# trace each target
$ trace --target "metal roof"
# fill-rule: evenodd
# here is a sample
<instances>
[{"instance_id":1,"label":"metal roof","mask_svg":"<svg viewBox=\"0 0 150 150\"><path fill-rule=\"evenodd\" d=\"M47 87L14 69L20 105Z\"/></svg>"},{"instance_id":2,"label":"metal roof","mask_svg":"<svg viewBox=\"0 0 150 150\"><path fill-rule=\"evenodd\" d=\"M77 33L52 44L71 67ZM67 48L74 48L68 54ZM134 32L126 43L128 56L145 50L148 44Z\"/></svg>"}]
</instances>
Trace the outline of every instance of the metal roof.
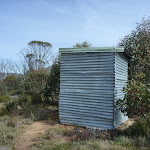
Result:
<instances>
[{"instance_id":1,"label":"metal roof","mask_svg":"<svg viewBox=\"0 0 150 150\"><path fill-rule=\"evenodd\" d=\"M131 57L131 55L130 51L129 51L123 47L80 47L78 48L59 48L59 52L62 53L77 53L92 52L114 52L119 53L117 52L121 53L125 53L128 57Z\"/></svg>"}]
</instances>

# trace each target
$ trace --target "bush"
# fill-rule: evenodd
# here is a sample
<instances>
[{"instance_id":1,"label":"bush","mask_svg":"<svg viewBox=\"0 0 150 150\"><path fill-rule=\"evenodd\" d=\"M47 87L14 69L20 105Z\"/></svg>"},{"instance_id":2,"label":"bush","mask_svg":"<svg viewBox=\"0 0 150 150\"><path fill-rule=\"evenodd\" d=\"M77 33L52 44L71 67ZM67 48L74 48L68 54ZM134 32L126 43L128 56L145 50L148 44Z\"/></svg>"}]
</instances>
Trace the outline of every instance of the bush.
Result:
<instances>
[{"instance_id":1,"label":"bush","mask_svg":"<svg viewBox=\"0 0 150 150\"><path fill-rule=\"evenodd\" d=\"M37 94L41 92L42 90L46 85L47 80L49 75L49 72L43 69L39 70L37 70L29 71L25 76L24 84L25 92L32 95L33 94Z\"/></svg>"},{"instance_id":2,"label":"bush","mask_svg":"<svg viewBox=\"0 0 150 150\"><path fill-rule=\"evenodd\" d=\"M4 116L9 114L9 113L6 107L5 106L1 106L3 107L0 107L0 116Z\"/></svg>"},{"instance_id":3,"label":"bush","mask_svg":"<svg viewBox=\"0 0 150 150\"><path fill-rule=\"evenodd\" d=\"M6 102L10 101L10 96L2 95L0 95L0 104L2 102Z\"/></svg>"},{"instance_id":4,"label":"bush","mask_svg":"<svg viewBox=\"0 0 150 150\"><path fill-rule=\"evenodd\" d=\"M16 127L17 123L17 122L16 118L13 117L9 119L6 124L8 128L9 127Z\"/></svg>"},{"instance_id":5,"label":"bush","mask_svg":"<svg viewBox=\"0 0 150 150\"><path fill-rule=\"evenodd\" d=\"M12 90L17 90L18 86L19 78L13 75L7 75L3 82L4 82L7 87L7 91Z\"/></svg>"},{"instance_id":6,"label":"bush","mask_svg":"<svg viewBox=\"0 0 150 150\"><path fill-rule=\"evenodd\" d=\"M53 66L52 64L50 75L47 81L46 88L42 90L45 97L45 102L48 104L50 104L50 98L53 101L57 101L59 96L60 84L60 54L55 60L53 63Z\"/></svg>"},{"instance_id":7,"label":"bush","mask_svg":"<svg viewBox=\"0 0 150 150\"><path fill-rule=\"evenodd\" d=\"M32 104L42 104L43 100L42 102L42 95L40 94L33 94L31 97Z\"/></svg>"},{"instance_id":8,"label":"bush","mask_svg":"<svg viewBox=\"0 0 150 150\"><path fill-rule=\"evenodd\" d=\"M31 96L25 95L20 95L18 101L18 105L19 105L23 107L27 105L31 102Z\"/></svg>"},{"instance_id":9,"label":"bush","mask_svg":"<svg viewBox=\"0 0 150 150\"><path fill-rule=\"evenodd\" d=\"M6 109L7 107L8 112L10 112L15 109L17 109L18 105L18 101L13 101L11 102L10 102L6 104Z\"/></svg>"},{"instance_id":10,"label":"bush","mask_svg":"<svg viewBox=\"0 0 150 150\"><path fill-rule=\"evenodd\" d=\"M32 112L31 113L31 117L30 115L31 120L36 121L44 120L47 119L48 114L47 113L44 109L40 108L42 109L37 109L36 111Z\"/></svg>"},{"instance_id":11,"label":"bush","mask_svg":"<svg viewBox=\"0 0 150 150\"><path fill-rule=\"evenodd\" d=\"M45 109L41 108L37 108L34 106L28 106L30 107L23 108L22 113L23 117L30 119L29 118L33 121L38 121L42 120L47 119L47 118L49 114Z\"/></svg>"},{"instance_id":12,"label":"bush","mask_svg":"<svg viewBox=\"0 0 150 150\"><path fill-rule=\"evenodd\" d=\"M138 137L140 136L145 137L150 140L150 114L146 115L148 116L142 117L137 119L134 124L125 130L124 129L123 134L131 137Z\"/></svg>"},{"instance_id":13,"label":"bush","mask_svg":"<svg viewBox=\"0 0 150 150\"><path fill-rule=\"evenodd\" d=\"M137 116L143 116L149 112L150 110L150 94L145 83L141 80L144 78L144 74L140 73L139 73L135 75L134 79L128 81L127 85L128 86L123 88L123 91L126 93L124 99L120 100L117 101L118 106L119 104L120 110L124 113L128 113L126 114L130 117Z\"/></svg>"},{"instance_id":14,"label":"bush","mask_svg":"<svg viewBox=\"0 0 150 150\"><path fill-rule=\"evenodd\" d=\"M145 80L148 84L150 81L149 73L150 71L150 18L146 19L144 18L140 21L142 22L137 23L137 25L135 29L131 31L131 33L126 36L120 41L119 46L124 46L126 50L127 49L131 51L133 56L134 56L134 61L131 63L129 63L129 79L132 79L134 74L139 71L144 73L146 76L145 75Z\"/></svg>"},{"instance_id":15,"label":"bush","mask_svg":"<svg viewBox=\"0 0 150 150\"><path fill-rule=\"evenodd\" d=\"M6 93L6 87L5 83L0 81L0 95L5 95Z\"/></svg>"},{"instance_id":16,"label":"bush","mask_svg":"<svg viewBox=\"0 0 150 150\"><path fill-rule=\"evenodd\" d=\"M15 137L15 131L16 131L14 127L8 127L6 123L1 123L0 126L0 143L5 144L10 143L10 141L12 141Z\"/></svg>"}]
</instances>

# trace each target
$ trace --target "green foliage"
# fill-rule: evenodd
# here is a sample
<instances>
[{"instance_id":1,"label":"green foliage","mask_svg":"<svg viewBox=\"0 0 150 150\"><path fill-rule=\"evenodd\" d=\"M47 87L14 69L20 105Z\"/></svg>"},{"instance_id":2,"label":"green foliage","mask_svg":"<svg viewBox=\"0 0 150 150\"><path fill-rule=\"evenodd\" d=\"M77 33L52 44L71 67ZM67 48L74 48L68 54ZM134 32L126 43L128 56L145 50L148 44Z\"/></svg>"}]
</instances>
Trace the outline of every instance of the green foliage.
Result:
<instances>
[{"instance_id":1,"label":"green foliage","mask_svg":"<svg viewBox=\"0 0 150 150\"><path fill-rule=\"evenodd\" d=\"M24 72L32 71L35 70L44 69L45 67L49 67L49 64L52 58L52 50L51 52L52 45L50 43L41 41L32 41L28 43L28 48L24 50L26 51L21 51L21 55L24 56L21 58L23 58L22 62L23 64L22 68Z\"/></svg>"},{"instance_id":2,"label":"green foliage","mask_svg":"<svg viewBox=\"0 0 150 150\"><path fill-rule=\"evenodd\" d=\"M13 127L8 127L6 123L1 123L0 126L0 143L5 144L11 143L9 142L12 141L15 137L15 128Z\"/></svg>"},{"instance_id":3,"label":"green foliage","mask_svg":"<svg viewBox=\"0 0 150 150\"><path fill-rule=\"evenodd\" d=\"M36 94L40 93L45 86L46 86L47 80L49 76L49 72L43 69L39 70L31 71L26 74L24 82L25 92L31 94Z\"/></svg>"},{"instance_id":4,"label":"green foliage","mask_svg":"<svg viewBox=\"0 0 150 150\"><path fill-rule=\"evenodd\" d=\"M127 87L124 87L123 90L126 93L124 99L121 100L121 99L117 101L117 103L120 107L120 109L123 113L127 113L127 115L132 117L135 116L143 116L149 112L150 110L150 94L147 88L146 83L145 85L143 81L144 75L143 73L139 73L135 75L137 76L133 78L135 78L136 79L128 80Z\"/></svg>"},{"instance_id":5,"label":"green foliage","mask_svg":"<svg viewBox=\"0 0 150 150\"><path fill-rule=\"evenodd\" d=\"M65 143L60 143L59 145L59 143L55 145L52 149L53 150L67 150L72 148L72 146L71 142L67 142Z\"/></svg>"},{"instance_id":6,"label":"green foliage","mask_svg":"<svg viewBox=\"0 0 150 150\"><path fill-rule=\"evenodd\" d=\"M115 140L114 138L113 142L115 145L120 145L122 147L132 147L133 150L133 148L137 149L138 148L139 149L141 147L149 147L150 146L149 141L145 136L136 136L132 137L128 135L129 136L125 135L127 136L123 136L115 137Z\"/></svg>"},{"instance_id":7,"label":"green foliage","mask_svg":"<svg viewBox=\"0 0 150 150\"><path fill-rule=\"evenodd\" d=\"M28 45L36 45L44 47L52 47L52 45L50 43L41 41L36 41L34 40L30 42L29 41Z\"/></svg>"},{"instance_id":8,"label":"green foliage","mask_svg":"<svg viewBox=\"0 0 150 150\"><path fill-rule=\"evenodd\" d=\"M7 124L6 122L7 127L11 127L15 128L17 124L16 118L12 117L8 120L7 119Z\"/></svg>"},{"instance_id":9,"label":"green foliage","mask_svg":"<svg viewBox=\"0 0 150 150\"><path fill-rule=\"evenodd\" d=\"M74 48L83 47L91 47L93 45L87 41L85 41L81 43L75 43L77 44L73 45Z\"/></svg>"},{"instance_id":10,"label":"green foliage","mask_svg":"<svg viewBox=\"0 0 150 150\"><path fill-rule=\"evenodd\" d=\"M3 82L4 82L7 88L7 91L12 90L17 90L18 86L19 78L14 76L15 75L10 75L6 76L6 77Z\"/></svg>"},{"instance_id":11,"label":"green foliage","mask_svg":"<svg viewBox=\"0 0 150 150\"><path fill-rule=\"evenodd\" d=\"M6 94L6 90L7 88L4 82L0 81L0 95L5 95Z\"/></svg>"},{"instance_id":12,"label":"green foliage","mask_svg":"<svg viewBox=\"0 0 150 150\"><path fill-rule=\"evenodd\" d=\"M3 107L0 107L0 116L4 116L9 114L9 113L6 107L5 106L1 106Z\"/></svg>"},{"instance_id":13,"label":"green foliage","mask_svg":"<svg viewBox=\"0 0 150 150\"><path fill-rule=\"evenodd\" d=\"M33 94L31 97L32 104L42 104L43 103L42 98L42 94Z\"/></svg>"},{"instance_id":14,"label":"green foliage","mask_svg":"<svg viewBox=\"0 0 150 150\"><path fill-rule=\"evenodd\" d=\"M139 23L137 24L136 29L132 31L129 35L125 36L120 42L119 45L121 46L125 46L125 48L131 51L133 56L134 56L134 62L132 63L130 63L129 72L129 79L132 79L132 77L135 73L139 71L143 72L146 76L145 75L145 80L146 82L150 82L150 73L149 75L150 69L150 20L149 17L146 21L144 17L143 20Z\"/></svg>"},{"instance_id":15,"label":"green foliage","mask_svg":"<svg viewBox=\"0 0 150 150\"><path fill-rule=\"evenodd\" d=\"M141 137L146 137L146 139L150 140L150 114L149 114L144 117L138 118L133 125L126 129L123 133L124 135L132 137L138 137L143 136Z\"/></svg>"},{"instance_id":16,"label":"green foliage","mask_svg":"<svg viewBox=\"0 0 150 150\"><path fill-rule=\"evenodd\" d=\"M11 101L10 100L10 96L4 95L0 95L0 103L5 102Z\"/></svg>"},{"instance_id":17,"label":"green foliage","mask_svg":"<svg viewBox=\"0 0 150 150\"><path fill-rule=\"evenodd\" d=\"M14 110L18 108L18 101L10 101L12 102L7 102L9 103L5 104L8 111L8 112L12 112L10 111Z\"/></svg>"},{"instance_id":18,"label":"green foliage","mask_svg":"<svg viewBox=\"0 0 150 150\"><path fill-rule=\"evenodd\" d=\"M51 97L52 101L57 100L59 95L59 91L60 87L59 88L60 82L60 56L58 56L53 63L53 66L52 64L50 75L47 81L47 83L46 87L43 91L45 97L45 101L46 103L50 103L49 97Z\"/></svg>"},{"instance_id":19,"label":"green foliage","mask_svg":"<svg viewBox=\"0 0 150 150\"><path fill-rule=\"evenodd\" d=\"M47 113L44 109L40 108L42 109L37 109L36 111L32 112L31 113L31 117L30 115L31 120L36 121L44 120L47 119L48 114Z\"/></svg>"},{"instance_id":20,"label":"green foliage","mask_svg":"<svg viewBox=\"0 0 150 150\"><path fill-rule=\"evenodd\" d=\"M31 106L23 108L22 112L22 116L26 118L31 119L33 121L38 121L47 119L47 118L49 114L49 112L43 108L37 108L34 106Z\"/></svg>"},{"instance_id":21,"label":"green foliage","mask_svg":"<svg viewBox=\"0 0 150 150\"><path fill-rule=\"evenodd\" d=\"M22 106L23 107L28 105L29 103L30 105L31 100L31 96L24 94L20 95L19 96L18 101L18 105Z\"/></svg>"}]
</instances>

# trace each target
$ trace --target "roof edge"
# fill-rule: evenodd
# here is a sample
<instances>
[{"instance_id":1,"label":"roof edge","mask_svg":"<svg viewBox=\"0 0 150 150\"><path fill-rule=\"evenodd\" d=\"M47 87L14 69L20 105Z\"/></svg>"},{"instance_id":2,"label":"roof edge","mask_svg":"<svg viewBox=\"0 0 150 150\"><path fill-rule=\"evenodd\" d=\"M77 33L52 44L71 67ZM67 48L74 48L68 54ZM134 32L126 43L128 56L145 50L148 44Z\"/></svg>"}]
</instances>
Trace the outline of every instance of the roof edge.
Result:
<instances>
[{"instance_id":1,"label":"roof edge","mask_svg":"<svg viewBox=\"0 0 150 150\"><path fill-rule=\"evenodd\" d=\"M131 57L132 57L132 55L130 51L126 49L122 46L118 47L86 47L72 48L59 48L59 52L62 53L77 53L92 52L112 52L125 53L126 56Z\"/></svg>"},{"instance_id":2,"label":"roof edge","mask_svg":"<svg viewBox=\"0 0 150 150\"><path fill-rule=\"evenodd\" d=\"M59 52L62 53L77 53L82 52L80 53L85 52L124 52L124 47L81 47L77 48L59 48Z\"/></svg>"}]
</instances>

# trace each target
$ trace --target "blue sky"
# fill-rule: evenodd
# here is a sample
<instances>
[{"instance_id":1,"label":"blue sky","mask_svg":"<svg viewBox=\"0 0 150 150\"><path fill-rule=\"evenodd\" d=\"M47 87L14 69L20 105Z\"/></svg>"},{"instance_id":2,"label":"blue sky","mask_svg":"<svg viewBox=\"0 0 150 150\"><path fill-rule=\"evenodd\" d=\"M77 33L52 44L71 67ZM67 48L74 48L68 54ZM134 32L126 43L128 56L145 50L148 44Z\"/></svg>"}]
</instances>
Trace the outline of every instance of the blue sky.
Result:
<instances>
[{"instance_id":1,"label":"blue sky","mask_svg":"<svg viewBox=\"0 0 150 150\"><path fill-rule=\"evenodd\" d=\"M0 0L0 58L7 59L5 58L10 58L15 60L19 60L18 52L22 49L27 47L27 43L33 40L39 40L49 42L52 44L54 53L57 53L59 48L68 47L72 47L75 43L85 41L85 40L91 42L93 46L99 47L104 46L116 46L116 45L122 37L131 32L131 30L135 28L137 22L140 22L144 15L146 19L150 14L150 0Z\"/></svg>"}]
</instances>

